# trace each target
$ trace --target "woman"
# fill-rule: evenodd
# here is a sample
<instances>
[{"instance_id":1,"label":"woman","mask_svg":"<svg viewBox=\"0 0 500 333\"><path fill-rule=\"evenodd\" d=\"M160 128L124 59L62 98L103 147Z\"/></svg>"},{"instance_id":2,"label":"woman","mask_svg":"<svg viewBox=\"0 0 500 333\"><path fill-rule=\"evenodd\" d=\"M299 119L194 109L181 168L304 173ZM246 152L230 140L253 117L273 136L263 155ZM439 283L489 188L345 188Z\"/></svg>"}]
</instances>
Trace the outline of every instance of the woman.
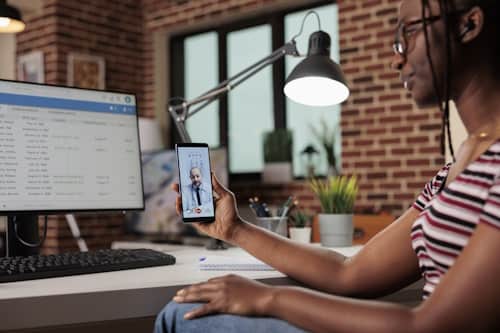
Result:
<instances>
[{"instance_id":1,"label":"woman","mask_svg":"<svg viewBox=\"0 0 500 333\"><path fill-rule=\"evenodd\" d=\"M456 162L446 166L428 183L412 207L391 225L371 240L355 257L347 259L329 250L296 244L250 225L238 216L233 194L213 180L218 197L216 222L212 224L198 224L197 228L213 237L235 244L294 279L321 292L295 287L273 287L232 275L218 278L180 290L169 305L157 316L156 328L157 332L174 331L300 332L305 331L362 333L379 332L499 332L500 286L500 266L497 256L500 252L500 93L500 80L496 46L498 33L500 6L496 0L431 0L425 1L403 0L400 9L393 64L419 107L442 105L447 96L455 102L469 134L456 154ZM385 295L423 277L425 281L422 304L413 309L371 300L356 300L350 297L371 297ZM444 107L444 116L446 124L448 107ZM180 211L179 199L176 207Z\"/></svg>"}]
</instances>

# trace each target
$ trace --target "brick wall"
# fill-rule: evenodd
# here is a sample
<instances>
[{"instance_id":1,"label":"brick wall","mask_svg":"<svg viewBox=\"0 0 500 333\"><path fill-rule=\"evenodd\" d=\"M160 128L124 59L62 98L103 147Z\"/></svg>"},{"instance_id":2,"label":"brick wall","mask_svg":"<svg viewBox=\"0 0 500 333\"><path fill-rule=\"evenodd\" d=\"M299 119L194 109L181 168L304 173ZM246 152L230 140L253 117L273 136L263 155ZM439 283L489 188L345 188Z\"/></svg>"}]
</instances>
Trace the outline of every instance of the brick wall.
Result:
<instances>
[{"instance_id":1,"label":"brick wall","mask_svg":"<svg viewBox=\"0 0 500 333\"><path fill-rule=\"evenodd\" d=\"M439 152L440 115L438 110L419 110L403 88L397 73L390 68L390 62L393 54L392 49L399 0L366 0L364 1L343 1L339 3L340 23L341 65L351 85L352 95L342 108L342 159L344 172L359 175L362 189L357 204L358 210L384 210L396 215L400 213L410 205L425 183L445 163Z\"/></svg>"},{"instance_id":2,"label":"brick wall","mask_svg":"<svg viewBox=\"0 0 500 333\"><path fill-rule=\"evenodd\" d=\"M67 85L67 64L68 54L72 52L104 57L105 61L106 89L137 93L139 110L143 109L143 75L144 71L143 46L143 20L141 2L134 0L90 0L86 1L70 0L43 0L43 7L41 11L25 18L27 30L17 35L17 54L20 55L36 49L44 52L46 83ZM76 217L82 233L90 248L110 247L111 241L124 238L123 215L119 214L106 215L78 214ZM63 217L52 216L49 221L48 236L43 248L44 253L52 253L61 250L77 250L76 244Z\"/></svg>"},{"instance_id":3,"label":"brick wall","mask_svg":"<svg viewBox=\"0 0 500 333\"><path fill-rule=\"evenodd\" d=\"M341 64L351 87L351 96L342 109L342 160L344 173L359 175L361 190L357 203L357 211L386 211L396 216L409 206L424 184L444 162L439 152L440 118L438 110L418 110L399 82L398 75L390 67L393 37L399 0L343 0L339 3ZM33 49L43 49L45 56L46 82L62 84L66 83L66 59L69 52L80 52L104 56L106 60L106 87L110 89L134 91L138 94L141 116L155 116L155 92L154 39L155 33L175 31L237 18L291 5L313 3L313 0L140 0L91 0L83 2L75 0L45 0L43 13L27 18L28 30L18 36L18 55ZM290 192L298 193L303 205L314 210L320 208L303 180L283 186L269 186L244 183L232 184L242 203L251 195L261 194L274 203L285 199Z\"/></svg>"},{"instance_id":4,"label":"brick wall","mask_svg":"<svg viewBox=\"0 0 500 333\"><path fill-rule=\"evenodd\" d=\"M57 51L57 18L56 11L57 9L56 0L44 0L41 12L35 12L28 15L24 15L23 19L26 24L26 30L16 35L16 52L18 56L33 51L43 51L44 55L45 82L53 84L60 83L57 79L58 56Z\"/></svg>"},{"instance_id":5,"label":"brick wall","mask_svg":"<svg viewBox=\"0 0 500 333\"><path fill-rule=\"evenodd\" d=\"M110 0L106 1L94 0L85 1L69 0L44 0L43 11L26 18L27 30L17 35L17 55L23 54L35 49L44 51L46 82L54 84L67 84L67 62L68 54L72 52L104 57L106 64L106 89L133 92L138 94L139 109L142 109L143 66L144 62L142 49L143 25L142 9L139 2L134 0Z\"/></svg>"}]
</instances>

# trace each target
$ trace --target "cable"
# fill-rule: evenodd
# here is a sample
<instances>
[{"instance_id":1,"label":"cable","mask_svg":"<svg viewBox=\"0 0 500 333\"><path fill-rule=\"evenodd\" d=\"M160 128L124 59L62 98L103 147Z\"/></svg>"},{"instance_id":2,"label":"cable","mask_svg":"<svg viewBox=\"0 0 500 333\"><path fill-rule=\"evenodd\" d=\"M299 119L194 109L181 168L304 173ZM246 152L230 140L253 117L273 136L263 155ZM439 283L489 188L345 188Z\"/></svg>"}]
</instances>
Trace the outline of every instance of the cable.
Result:
<instances>
[{"instance_id":1,"label":"cable","mask_svg":"<svg viewBox=\"0 0 500 333\"><path fill-rule=\"evenodd\" d=\"M317 12L313 10L307 12L302 21L301 26L299 33L294 36L293 36L291 40L294 40L302 34L304 26L306 20L309 15L315 15L317 19L318 23L318 30L321 30L321 25L320 18Z\"/></svg>"},{"instance_id":2,"label":"cable","mask_svg":"<svg viewBox=\"0 0 500 333\"><path fill-rule=\"evenodd\" d=\"M33 248L40 247L44 242L46 238L47 232L47 225L48 217L49 216L45 215L44 222L44 230L42 239L40 239L38 243L31 243L27 242L20 237L18 233L17 220L16 216L13 216L13 220L15 235L18 241L24 245L28 247Z\"/></svg>"},{"instance_id":3,"label":"cable","mask_svg":"<svg viewBox=\"0 0 500 333\"><path fill-rule=\"evenodd\" d=\"M444 118L443 131L442 135L446 134L447 138L448 148L452 157L454 163L456 162L453 145L452 144L451 132L450 123L450 108L449 103L451 95L451 84L453 77L452 67L452 63L453 55L452 57L451 38L451 31L450 12L447 0L441 0L440 2L441 12L444 17L446 40L446 60L445 83L445 101ZM442 152L444 155L445 151L443 148Z\"/></svg>"}]
</instances>

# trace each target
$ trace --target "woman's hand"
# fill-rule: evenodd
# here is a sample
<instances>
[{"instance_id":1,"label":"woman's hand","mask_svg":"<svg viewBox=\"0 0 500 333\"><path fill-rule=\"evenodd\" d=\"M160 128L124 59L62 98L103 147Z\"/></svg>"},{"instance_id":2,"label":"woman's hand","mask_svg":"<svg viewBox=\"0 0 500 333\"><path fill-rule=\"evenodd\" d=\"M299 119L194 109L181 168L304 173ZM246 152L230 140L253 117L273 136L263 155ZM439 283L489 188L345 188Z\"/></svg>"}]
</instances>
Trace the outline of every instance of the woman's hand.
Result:
<instances>
[{"instance_id":1,"label":"woman's hand","mask_svg":"<svg viewBox=\"0 0 500 333\"><path fill-rule=\"evenodd\" d=\"M216 211L215 221L212 223L193 223L194 226L200 231L214 238L233 243L235 232L244 223L239 216L236 205L236 200L234 194L219 183L213 172L212 174L212 183L215 194L216 202ZM182 215L182 201L179 195L176 200L176 209L178 214ZM179 184L173 184L172 186L173 190L179 192Z\"/></svg>"},{"instance_id":2,"label":"woman's hand","mask_svg":"<svg viewBox=\"0 0 500 333\"><path fill-rule=\"evenodd\" d=\"M196 284L186 288L179 290L173 300L178 303L206 302L207 303L185 314L185 319L192 319L198 317L216 313L224 313L251 316L265 316L273 297L273 287L235 275L228 275L221 277L213 278L204 283Z\"/></svg>"}]
</instances>

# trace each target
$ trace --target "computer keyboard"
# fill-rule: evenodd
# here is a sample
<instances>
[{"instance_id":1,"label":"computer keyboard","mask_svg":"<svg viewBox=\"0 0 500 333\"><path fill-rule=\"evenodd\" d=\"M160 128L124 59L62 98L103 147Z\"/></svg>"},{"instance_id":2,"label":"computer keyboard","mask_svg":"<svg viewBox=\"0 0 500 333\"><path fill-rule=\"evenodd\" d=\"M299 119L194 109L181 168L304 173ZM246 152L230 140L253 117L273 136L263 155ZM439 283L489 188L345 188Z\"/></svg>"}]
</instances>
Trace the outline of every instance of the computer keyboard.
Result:
<instances>
[{"instance_id":1,"label":"computer keyboard","mask_svg":"<svg viewBox=\"0 0 500 333\"><path fill-rule=\"evenodd\" d=\"M8 257L0 258L0 283L65 276L122 270L159 266L175 264L175 258L171 255L148 249L108 249L88 252L71 252L54 255L38 255L23 257Z\"/></svg>"}]
</instances>

